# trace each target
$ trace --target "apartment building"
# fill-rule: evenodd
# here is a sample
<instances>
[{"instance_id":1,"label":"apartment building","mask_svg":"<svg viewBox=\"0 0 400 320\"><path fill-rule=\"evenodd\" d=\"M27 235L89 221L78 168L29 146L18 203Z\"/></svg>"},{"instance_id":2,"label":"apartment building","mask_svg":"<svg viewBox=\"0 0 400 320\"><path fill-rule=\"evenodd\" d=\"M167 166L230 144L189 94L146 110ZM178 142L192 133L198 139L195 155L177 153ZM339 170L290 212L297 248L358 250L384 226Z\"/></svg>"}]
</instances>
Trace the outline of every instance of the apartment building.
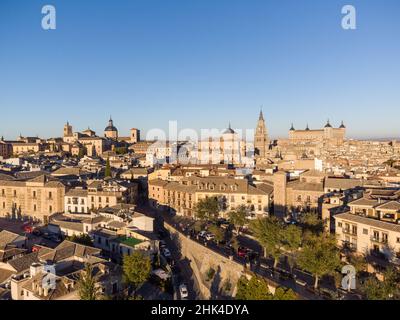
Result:
<instances>
[{"instance_id":1,"label":"apartment building","mask_svg":"<svg viewBox=\"0 0 400 320\"><path fill-rule=\"evenodd\" d=\"M338 238L339 245L350 249L360 254L376 256L385 260L398 263L400 256L400 191L394 190L367 190L362 198L353 201L348 204L349 210L343 213L335 215L335 231Z\"/></svg>"},{"instance_id":2,"label":"apartment building","mask_svg":"<svg viewBox=\"0 0 400 320\"><path fill-rule=\"evenodd\" d=\"M90 183L87 188L87 203L89 209L97 209L107 207L111 207L116 205L120 203L135 203L138 195L138 184L126 181L116 181L112 180L104 181L97 180Z\"/></svg>"},{"instance_id":3,"label":"apartment building","mask_svg":"<svg viewBox=\"0 0 400 320\"><path fill-rule=\"evenodd\" d=\"M32 218L46 223L51 215L55 213L64 211L64 198L66 190L66 186L60 181L46 175L41 175L32 179L24 180L19 180L15 179L9 180L0 180L0 216L5 217L17 217L28 216Z\"/></svg>"},{"instance_id":4,"label":"apartment building","mask_svg":"<svg viewBox=\"0 0 400 320\"><path fill-rule=\"evenodd\" d=\"M152 205L159 208L162 207L175 211L177 214L185 216L194 216L194 211L196 203L200 200L209 197L214 197L218 199L222 208L221 215L224 216L230 211L242 205L246 206L250 217L257 217L268 215L272 199L273 190L271 185L264 184L252 185L245 179L238 179L226 177L190 177L177 182L171 182L157 179L149 181L149 198Z\"/></svg>"}]
</instances>

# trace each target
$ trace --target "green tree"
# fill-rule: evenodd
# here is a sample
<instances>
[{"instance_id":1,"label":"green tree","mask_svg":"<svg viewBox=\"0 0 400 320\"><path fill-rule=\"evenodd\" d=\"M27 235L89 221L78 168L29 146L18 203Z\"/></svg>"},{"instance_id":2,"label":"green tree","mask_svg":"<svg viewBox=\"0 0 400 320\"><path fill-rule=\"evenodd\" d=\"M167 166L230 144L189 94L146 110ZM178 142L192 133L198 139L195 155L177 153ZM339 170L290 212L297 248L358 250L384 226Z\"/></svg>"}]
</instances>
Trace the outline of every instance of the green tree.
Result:
<instances>
[{"instance_id":1,"label":"green tree","mask_svg":"<svg viewBox=\"0 0 400 320\"><path fill-rule=\"evenodd\" d=\"M119 147L115 148L115 153L119 155L122 155L128 153L128 148L126 147Z\"/></svg>"},{"instance_id":2,"label":"green tree","mask_svg":"<svg viewBox=\"0 0 400 320\"><path fill-rule=\"evenodd\" d=\"M197 233L203 230L204 228L204 222L199 220L197 221L195 221L194 225L193 223L193 228Z\"/></svg>"},{"instance_id":3,"label":"green tree","mask_svg":"<svg viewBox=\"0 0 400 320\"><path fill-rule=\"evenodd\" d=\"M210 232L215 236L215 240L219 243L225 240L225 231L221 228L214 224L209 227L209 232Z\"/></svg>"},{"instance_id":4,"label":"green tree","mask_svg":"<svg viewBox=\"0 0 400 320\"><path fill-rule=\"evenodd\" d=\"M369 300L396 300L400 299L400 293L399 286L400 276L399 271L390 266L384 273L384 277L383 281L378 280L374 275L370 276L364 283L361 288L361 290L365 297Z\"/></svg>"},{"instance_id":5,"label":"green tree","mask_svg":"<svg viewBox=\"0 0 400 320\"><path fill-rule=\"evenodd\" d=\"M94 246L93 242L90 236L86 234L85 234L78 236L79 235L75 235L67 237L67 240L80 244L87 246Z\"/></svg>"},{"instance_id":6,"label":"green tree","mask_svg":"<svg viewBox=\"0 0 400 320\"><path fill-rule=\"evenodd\" d=\"M107 158L106 163L105 173L105 177L111 177L112 173L111 172L111 167L109 158Z\"/></svg>"},{"instance_id":7,"label":"green tree","mask_svg":"<svg viewBox=\"0 0 400 320\"><path fill-rule=\"evenodd\" d=\"M283 234L282 245L285 250L287 253L287 261L290 267L290 268L292 272L296 262L298 251L301 245L302 241L302 232L300 228L294 225L290 225L282 230Z\"/></svg>"},{"instance_id":8,"label":"green tree","mask_svg":"<svg viewBox=\"0 0 400 320\"><path fill-rule=\"evenodd\" d=\"M247 221L246 214L246 209L244 205L241 206L235 210L230 211L228 214L230 222L233 224L238 234L239 234L240 230L240 228L244 226L245 225Z\"/></svg>"},{"instance_id":9,"label":"green tree","mask_svg":"<svg viewBox=\"0 0 400 320\"><path fill-rule=\"evenodd\" d=\"M125 255L123 259L123 267L124 279L127 284L132 288L135 296L136 294L136 290L149 278L151 270L151 261L149 257L144 255L141 251L135 251L130 255Z\"/></svg>"},{"instance_id":10,"label":"green tree","mask_svg":"<svg viewBox=\"0 0 400 320\"><path fill-rule=\"evenodd\" d=\"M199 200L195 207L195 215L199 220L204 221L210 220L214 221L218 218L220 210L220 206L217 198L215 197L210 197L203 199Z\"/></svg>"},{"instance_id":11,"label":"green tree","mask_svg":"<svg viewBox=\"0 0 400 320\"><path fill-rule=\"evenodd\" d=\"M349 264L354 266L356 270L356 272L362 272L366 270L367 268L367 262L365 256L361 255L355 255L353 254L349 256L348 259Z\"/></svg>"},{"instance_id":12,"label":"green tree","mask_svg":"<svg viewBox=\"0 0 400 320\"><path fill-rule=\"evenodd\" d=\"M268 284L264 278L254 275L249 279L243 275L240 279L237 284L237 293L235 299L238 300L271 300L274 298L269 291Z\"/></svg>"},{"instance_id":13,"label":"green tree","mask_svg":"<svg viewBox=\"0 0 400 320\"><path fill-rule=\"evenodd\" d=\"M336 246L336 242L335 238L329 235L321 234L319 235L315 235L305 242L298 255L297 263L301 268L310 272L314 275L315 279L314 289L318 289L319 280L323 275L334 274L335 270L342 264L340 262L339 251Z\"/></svg>"},{"instance_id":14,"label":"green tree","mask_svg":"<svg viewBox=\"0 0 400 320\"><path fill-rule=\"evenodd\" d=\"M93 268L90 264L86 263L85 266L84 270L80 273L80 276L77 283L78 283L78 290L79 296L81 300L96 300L100 298L100 289L96 284L97 280L96 278L93 274Z\"/></svg>"},{"instance_id":15,"label":"green tree","mask_svg":"<svg viewBox=\"0 0 400 320\"><path fill-rule=\"evenodd\" d=\"M319 234L323 232L324 230L324 221L318 217L318 214L314 213L306 213L300 217L300 226L301 226L304 233L304 238L312 237L313 234Z\"/></svg>"},{"instance_id":16,"label":"green tree","mask_svg":"<svg viewBox=\"0 0 400 320\"><path fill-rule=\"evenodd\" d=\"M80 148L78 153L78 157L81 158L83 158L87 153L87 148L83 146L83 147Z\"/></svg>"},{"instance_id":17,"label":"green tree","mask_svg":"<svg viewBox=\"0 0 400 320\"><path fill-rule=\"evenodd\" d=\"M265 258L268 254L273 257L274 261L274 269L278 265L279 259L282 254L284 236L283 231L283 227L282 223L278 218L274 217L266 217L261 219L253 220L250 225L250 229L252 230L255 237L260 244L264 248L264 252Z\"/></svg>"},{"instance_id":18,"label":"green tree","mask_svg":"<svg viewBox=\"0 0 400 320\"><path fill-rule=\"evenodd\" d=\"M273 296L273 300L297 300L298 298L296 294L292 289L288 288L278 287L275 291L275 292Z\"/></svg>"}]
</instances>

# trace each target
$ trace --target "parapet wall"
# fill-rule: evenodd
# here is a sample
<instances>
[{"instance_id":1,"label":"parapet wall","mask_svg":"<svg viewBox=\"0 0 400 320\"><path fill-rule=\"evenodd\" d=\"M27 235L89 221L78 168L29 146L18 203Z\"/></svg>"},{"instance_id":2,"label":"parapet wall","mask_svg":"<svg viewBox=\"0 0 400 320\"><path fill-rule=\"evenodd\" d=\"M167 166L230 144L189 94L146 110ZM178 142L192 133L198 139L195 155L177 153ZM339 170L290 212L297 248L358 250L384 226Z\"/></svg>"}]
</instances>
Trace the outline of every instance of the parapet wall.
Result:
<instances>
[{"instance_id":1,"label":"parapet wall","mask_svg":"<svg viewBox=\"0 0 400 320\"><path fill-rule=\"evenodd\" d=\"M235 296L238 279L244 274L244 266L221 255L189 238L165 222L164 226L170 233L172 238L180 249L182 256L186 257L190 262L190 265L199 285L199 289L202 295L205 299L212 299ZM214 269L215 273L212 279L209 279L208 274L210 273L210 269Z\"/></svg>"}]
</instances>

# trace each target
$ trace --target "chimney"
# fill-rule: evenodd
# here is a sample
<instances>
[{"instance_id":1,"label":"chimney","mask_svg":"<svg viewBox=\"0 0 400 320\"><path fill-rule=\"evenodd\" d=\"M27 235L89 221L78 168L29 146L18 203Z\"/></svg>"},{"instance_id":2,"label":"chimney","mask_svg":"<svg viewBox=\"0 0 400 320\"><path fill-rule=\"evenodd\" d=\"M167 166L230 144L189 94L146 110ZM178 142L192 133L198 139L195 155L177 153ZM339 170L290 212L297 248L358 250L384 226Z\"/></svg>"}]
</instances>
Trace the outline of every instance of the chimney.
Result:
<instances>
[{"instance_id":1,"label":"chimney","mask_svg":"<svg viewBox=\"0 0 400 320\"><path fill-rule=\"evenodd\" d=\"M33 277L40 273L43 269L43 266L39 263L33 263L30 267L30 276Z\"/></svg>"}]
</instances>

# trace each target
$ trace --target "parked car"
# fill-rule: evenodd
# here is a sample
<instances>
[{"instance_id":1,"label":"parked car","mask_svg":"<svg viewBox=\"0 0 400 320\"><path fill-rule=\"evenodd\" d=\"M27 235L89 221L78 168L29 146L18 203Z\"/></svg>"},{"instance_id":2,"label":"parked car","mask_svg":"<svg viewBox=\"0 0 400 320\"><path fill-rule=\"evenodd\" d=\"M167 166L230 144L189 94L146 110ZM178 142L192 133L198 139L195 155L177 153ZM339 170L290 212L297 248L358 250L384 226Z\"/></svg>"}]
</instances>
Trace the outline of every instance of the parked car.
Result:
<instances>
[{"instance_id":1,"label":"parked car","mask_svg":"<svg viewBox=\"0 0 400 320\"><path fill-rule=\"evenodd\" d=\"M198 236L202 238L206 238L205 237L207 233L207 231L203 230L199 232Z\"/></svg>"},{"instance_id":2,"label":"parked car","mask_svg":"<svg viewBox=\"0 0 400 320\"><path fill-rule=\"evenodd\" d=\"M164 248L162 251L163 255L167 258L171 257L171 253L168 248Z\"/></svg>"},{"instance_id":3,"label":"parked car","mask_svg":"<svg viewBox=\"0 0 400 320\"><path fill-rule=\"evenodd\" d=\"M251 261L259 258L259 253L252 250L248 250L247 255L248 259Z\"/></svg>"},{"instance_id":4,"label":"parked car","mask_svg":"<svg viewBox=\"0 0 400 320\"><path fill-rule=\"evenodd\" d=\"M157 269L152 271L152 275L155 275L156 276L162 280L167 280L171 277L170 274L165 271L166 270L161 269Z\"/></svg>"},{"instance_id":5,"label":"parked car","mask_svg":"<svg viewBox=\"0 0 400 320\"><path fill-rule=\"evenodd\" d=\"M26 225L24 225L23 228L24 232L27 233L32 233L32 232L34 228L32 225L28 224Z\"/></svg>"},{"instance_id":6,"label":"parked car","mask_svg":"<svg viewBox=\"0 0 400 320\"><path fill-rule=\"evenodd\" d=\"M51 240L51 234L47 232L44 232L42 235L43 238L47 240Z\"/></svg>"},{"instance_id":7,"label":"parked car","mask_svg":"<svg viewBox=\"0 0 400 320\"><path fill-rule=\"evenodd\" d=\"M207 234L203 237L208 241L210 241L214 239L216 237L211 233L205 233Z\"/></svg>"},{"instance_id":8,"label":"parked car","mask_svg":"<svg viewBox=\"0 0 400 320\"><path fill-rule=\"evenodd\" d=\"M247 255L249 249L245 247L239 247L238 250L238 256L242 258L245 258Z\"/></svg>"},{"instance_id":9,"label":"parked car","mask_svg":"<svg viewBox=\"0 0 400 320\"><path fill-rule=\"evenodd\" d=\"M181 299L185 299L188 298L188 290L186 285L185 284L181 284L179 287L179 290Z\"/></svg>"},{"instance_id":10,"label":"parked car","mask_svg":"<svg viewBox=\"0 0 400 320\"><path fill-rule=\"evenodd\" d=\"M163 240L162 239L159 243L159 248L162 249L167 247L167 245L165 241Z\"/></svg>"},{"instance_id":11,"label":"parked car","mask_svg":"<svg viewBox=\"0 0 400 320\"><path fill-rule=\"evenodd\" d=\"M32 233L33 235L37 236L41 236L42 235L42 231L41 233L40 229L37 229L37 228L33 230Z\"/></svg>"},{"instance_id":12,"label":"parked car","mask_svg":"<svg viewBox=\"0 0 400 320\"><path fill-rule=\"evenodd\" d=\"M51 236L50 234L50 239L51 241L59 243L62 242L62 238L61 236L56 234L52 234Z\"/></svg>"},{"instance_id":13,"label":"parked car","mask_svg":"<svg viewBox=\"0 0 400 320\"><path fill-rule=\"evenodd\" d=\"M303 287L307 286L307 282L301 279L296 278L295 281L295 283Z\"/></svg>"}]
</instances>

